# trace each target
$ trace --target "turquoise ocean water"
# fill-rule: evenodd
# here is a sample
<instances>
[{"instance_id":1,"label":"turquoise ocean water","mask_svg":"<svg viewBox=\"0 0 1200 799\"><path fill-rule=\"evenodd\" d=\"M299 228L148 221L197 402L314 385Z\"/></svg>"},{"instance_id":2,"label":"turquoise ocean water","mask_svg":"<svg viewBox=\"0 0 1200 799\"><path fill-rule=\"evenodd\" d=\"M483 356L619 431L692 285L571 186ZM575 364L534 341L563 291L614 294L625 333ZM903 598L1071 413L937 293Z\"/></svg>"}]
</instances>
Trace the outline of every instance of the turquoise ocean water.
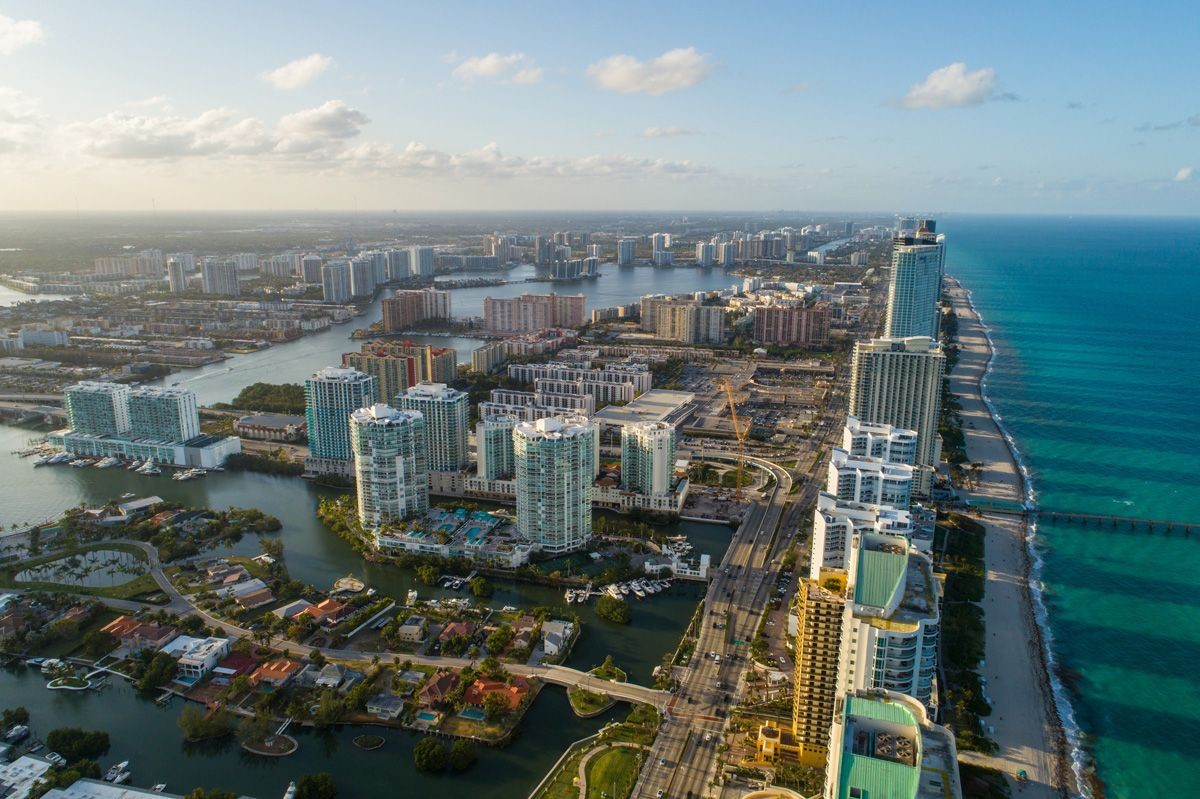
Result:
<instances>
[{"instance_id":1,"label":"turquoise ocean water","mask_svg":"<svg viewBox=\"0 0 1200 799\"><path fill-rule=\"evenodd\" d=\"M948 217L938 221L948 238L947 269L969 289L998 349L988 392L1030 471L1038 505L1045 509L1200 522L1200 219ZM1197 686L1200 642L1200 532L1191 536L1041 523L1038 537L1055 660L1066 667L1074 688L1073 711L1109 797L1138 797L1189 793L1200 768L1200 690Z\"/></svg>"}]
</instances>

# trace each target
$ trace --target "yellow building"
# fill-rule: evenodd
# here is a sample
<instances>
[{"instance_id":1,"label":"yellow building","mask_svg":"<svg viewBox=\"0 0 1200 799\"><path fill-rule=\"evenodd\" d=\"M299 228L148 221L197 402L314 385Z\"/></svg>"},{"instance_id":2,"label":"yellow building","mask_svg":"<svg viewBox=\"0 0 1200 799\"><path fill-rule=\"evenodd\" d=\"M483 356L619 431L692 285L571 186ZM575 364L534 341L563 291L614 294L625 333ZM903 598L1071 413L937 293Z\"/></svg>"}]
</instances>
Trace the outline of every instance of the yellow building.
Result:
<instances>
[{"instance_id":1,"label":"yellow building","mask_svg":"<svg viewBox=\"0 0 1200 799\"><path fill-rule=\"evenodd\" d=\"M822 569L819 580L801 579L795 599L798 626L795 644L795 669L792 729L788 730L769 722L759 729L758 752L761 759L771 761L781 758L797 761L807 766L824 767L837 692L838 665L847 581L844 570Z\"/></svg>"}]
</instances>

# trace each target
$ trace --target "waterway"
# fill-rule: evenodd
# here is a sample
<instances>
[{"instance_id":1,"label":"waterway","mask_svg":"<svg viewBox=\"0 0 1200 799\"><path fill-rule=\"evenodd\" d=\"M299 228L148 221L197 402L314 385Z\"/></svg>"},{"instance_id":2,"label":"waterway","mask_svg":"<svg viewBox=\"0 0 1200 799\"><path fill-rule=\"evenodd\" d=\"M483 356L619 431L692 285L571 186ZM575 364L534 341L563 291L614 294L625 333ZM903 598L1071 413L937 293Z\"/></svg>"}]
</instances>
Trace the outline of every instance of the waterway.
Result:
<instances>
[{"instance_id":1,"label":"waterway","mask_svg":"<svg viewBox=\"0 0 1200 799\"><path fill-rule=\"evenodd\" d=\"M121 760L131 760L132 784L144 788L164 781L170 793L185 794L196 786L219 788L259 799L281 798L289 782L309 773L328 772L335 776L341 799L368 799L399 794L417 796L470 796L480 799L524 799L570 742L593 733L610 720L624 718L626 708L619 706L599 718L581 720L572 715L562 689L544 689L523 721L517 739L506 748L479 748L479 760L468 772L447 776L426 776L414 770L411 750L421 736L407 732L363 727L349 727L322 731L292 728L289 732L300 742L298 754L285 758L263 758L244 753L232 738L222 742L194 745L186 743L175 721L182 707L181 699L161 708L120 680L110 680L111 688L83 693L45 690L45 679L34 668L14 667L0 671L0 704L6 707L20 703L31 712L33 732L42 738L55 727L70 726L108 731L111 744L109 754L100 760L102 770ZM353 745L352 738L365 732L380 733L387 741L381 749L365 753Z\"/></svg>"},{"instance_id":2,"label":"waterway","mask_svg":"<svg viewBox=\"0 0 1200 799\"><path fill-rule=\"evenodd\" d=\"M299 383L321 368L341 364L341 353L357 350L360 343L349 338L354 329L366 327L381 318L381 300L377 299L365 308L365 313L347 324L334 326L327 331L246 355L236 355L227 360L196 369L185 370L165 378L163 384L178 384L194 391L201 405L230 401L244 387L254 382ZM505 273L510 282L503 285L452 290L452 313L457 318L482 316L485 297L512 297L524 293L540 293L585 294L588 310L636 302L643 294L709 291L727 287L740 281L719 269L679 269L623 268L610 264L601 267L602 277L595 280L526 283L522 281L539 273L531 266L518 267ZM468 336L416 335L409 337L412 341L455 349L459 363L470 363L470 353L485 342Z\"/></svg>"}]
</instances>

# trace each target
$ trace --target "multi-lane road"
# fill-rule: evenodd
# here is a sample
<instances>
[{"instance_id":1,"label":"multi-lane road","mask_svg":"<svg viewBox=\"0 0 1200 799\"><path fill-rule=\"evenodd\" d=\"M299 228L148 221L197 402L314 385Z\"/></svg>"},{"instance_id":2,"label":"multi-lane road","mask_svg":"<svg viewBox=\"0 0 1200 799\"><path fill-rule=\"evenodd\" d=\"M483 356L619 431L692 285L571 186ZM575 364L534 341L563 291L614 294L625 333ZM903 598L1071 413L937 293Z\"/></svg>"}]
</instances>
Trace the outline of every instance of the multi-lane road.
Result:
<instances>
[{"instance_id":1,"label":"multi-lane road","mask_svg":"<svg viewBox=\"0 0 1200 799\"><path fill-rule=\"evenodd\" d=\"M715 780L729 710L737 701L749 663L749 646L777 579L782 555L800 521L799 512L811 505L824 481L820 467L802 476L800 490L792 495L793 477L790 471L766 460L747 456L752 465L768 470L776 480L764 499L753 502L708 588L696 647L689 664L675 669L680 686L668 705L666 717L632 795L639 799L713 796L709 788ZM820 464L845 417L845 393L839 382L813 435L802 445L796 455L799 465L806 466L821 452ZM729 453L705 453L707 457L730 457ZM782 636L780 626L771 629Z\"/></svg>"}]
</instances>

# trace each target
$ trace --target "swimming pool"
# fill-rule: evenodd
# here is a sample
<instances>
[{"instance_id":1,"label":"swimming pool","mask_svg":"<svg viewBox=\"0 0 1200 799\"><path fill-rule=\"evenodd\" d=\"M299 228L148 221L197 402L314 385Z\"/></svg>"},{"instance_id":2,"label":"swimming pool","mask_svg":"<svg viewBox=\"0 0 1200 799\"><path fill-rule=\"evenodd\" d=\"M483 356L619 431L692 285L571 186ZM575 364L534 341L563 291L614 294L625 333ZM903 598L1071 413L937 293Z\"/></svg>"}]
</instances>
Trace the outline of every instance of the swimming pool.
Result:
<instances>
[{"instance_id":1,"label":"swimming pool","mask_svg":"<svg viewBox=\"0 0 1200 799\"><path fill-rule=\"evenodd\" d=\"M485 719L486 715L483 710L476 708L465 708L459 712L459 716L470 720L481 721Z\"/></svg>"}]
</instances>

